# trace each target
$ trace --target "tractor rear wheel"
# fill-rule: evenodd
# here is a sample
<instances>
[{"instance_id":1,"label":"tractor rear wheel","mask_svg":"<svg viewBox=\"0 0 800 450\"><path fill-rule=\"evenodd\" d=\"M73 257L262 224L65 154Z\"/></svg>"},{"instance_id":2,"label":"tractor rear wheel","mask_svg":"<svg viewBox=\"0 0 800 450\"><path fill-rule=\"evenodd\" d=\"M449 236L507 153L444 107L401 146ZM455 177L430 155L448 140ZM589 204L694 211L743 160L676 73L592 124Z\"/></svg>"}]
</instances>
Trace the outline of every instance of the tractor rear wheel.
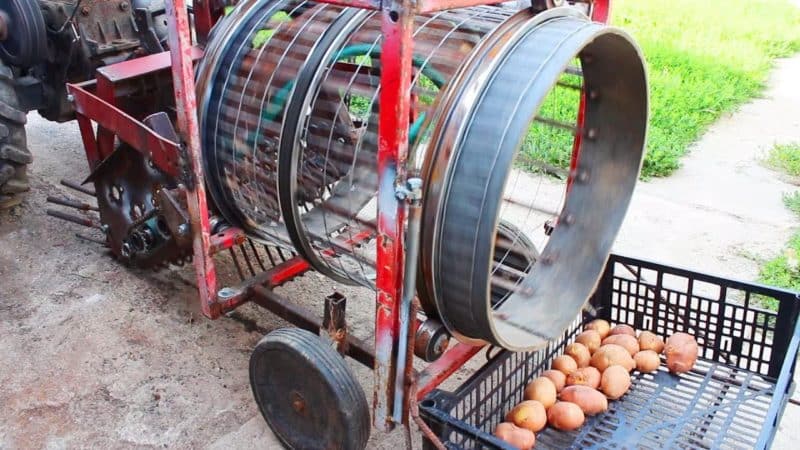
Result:
<instances>
[{"instance_id":1,"label":"tractor rear wheel","mask_svg":"<svg viewBox=\"0 0 800 450\"><path fill-rule=\"evenodd\" d=\"M14 87L13 72L4 64L0 62L0 210L10 208L19 204L22 200L21 193L30 190L27 175L27 165L32 162L32 156L27 147L26 132L25 134L26 113L19 109L19 101Z\"/></svg>"}]
</instances>

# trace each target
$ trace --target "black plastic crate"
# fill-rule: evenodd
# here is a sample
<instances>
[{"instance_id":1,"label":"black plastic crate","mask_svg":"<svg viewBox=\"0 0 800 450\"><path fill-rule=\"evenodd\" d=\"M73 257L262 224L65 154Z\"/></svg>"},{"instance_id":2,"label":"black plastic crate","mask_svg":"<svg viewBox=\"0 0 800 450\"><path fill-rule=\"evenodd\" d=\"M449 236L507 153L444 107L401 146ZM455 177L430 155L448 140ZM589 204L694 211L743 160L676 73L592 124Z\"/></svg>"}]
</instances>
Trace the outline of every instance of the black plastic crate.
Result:
<instances>
[{"instance_id":1,"label":"black plastic crate","mask_svg":"<svg viewBox=\"0 0 800 450\"><path fill-rule=\"evenodd\" d=\"M793 389L793 376L800 338L800 294L755 284L731 280L613 254L591 302L594 310L581 315L565 333L563 339L535 352L519 353L500 351L454 392L435 390L420 404L421 415L448 448L488 448L505 446L491 434L507 411L522 400L524 385L550 366L550 361L562 352L582 328L583 323L596 317L654 332L665 338L678 330L694 334L700 347L700 357L693 370L680 376L669 374L664 365L654 375L634 372L632 387L622 399L609 402L609 410L604 414L588 418L579 431L563 432L548 428L537 434L537 448L767 448L774 437L781 416ZM760 308L761 302L774 298L779 306L777 312Z\"/></svg>"}]
</instances>

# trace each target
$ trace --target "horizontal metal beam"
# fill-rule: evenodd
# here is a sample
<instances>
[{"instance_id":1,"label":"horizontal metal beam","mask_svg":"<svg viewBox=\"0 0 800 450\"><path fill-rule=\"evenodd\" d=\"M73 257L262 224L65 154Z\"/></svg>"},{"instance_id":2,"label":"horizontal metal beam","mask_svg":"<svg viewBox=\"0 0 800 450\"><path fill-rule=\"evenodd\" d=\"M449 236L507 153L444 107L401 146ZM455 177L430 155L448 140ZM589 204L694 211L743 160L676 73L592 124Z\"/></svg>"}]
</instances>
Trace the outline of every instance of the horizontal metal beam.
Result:
<instances>
[{"instance_id":1,"label":"horizontal metal beam","mask_svg":"<svg viewBox=\"0 0 800 450\"><path fill-rule=\"evenodd\" d=\"M161 170L174 177L180 177L180 167L179 148L178 144L159 135L141 122L85 89L81 86L74 84L68 84L67 89L73 99L76 113L87 118L108 130L148 158Z\"/></svg>"},{"instance_id":2,"label":"horizontal metal beam","mask_svg":"<svg viewBox=\"0 0 800 450\"><path fill-rule=\"evenodd\" d=\"M253 286L251 289L253 293L252 301L287 321L299 327L318 334L322 326L322 320L306 309L293 303L288 299L262 286ZM375 357L374 352L366 343L348 333L347 340L347 355L369 368L374 366Z\"/></svg>"}]
</instances>

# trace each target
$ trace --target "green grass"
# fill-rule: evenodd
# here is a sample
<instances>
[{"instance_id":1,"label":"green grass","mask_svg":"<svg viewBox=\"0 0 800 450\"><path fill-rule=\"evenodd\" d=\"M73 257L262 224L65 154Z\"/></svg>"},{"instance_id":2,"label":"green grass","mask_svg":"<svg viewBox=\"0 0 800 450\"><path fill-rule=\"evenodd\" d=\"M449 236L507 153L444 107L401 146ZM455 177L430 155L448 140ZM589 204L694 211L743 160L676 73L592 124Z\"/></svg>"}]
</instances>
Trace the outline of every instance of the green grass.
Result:
<instances>
[{"instance_id":1,"label":"green grass","mask_svg":"<svg viewBox=\"0 0 800 450\"><path fill-rule=\"evenodd\" d=\"M767 285L785 288L800 292L800 229L794 233L782 254L768 261L762 265L759 277L759 281ZM783 198L784 204L800 218L800 191L796 191L790 194L784 194ZM763 297L758 297L762 304L769 309L776 310L778 305L776 300Z\"/></svg>"},{"instance_id":2,"label":"green grass","mask_svg":"<svg viewBox=\"0 0 800 450\"><path fill-rule=\"evenodd\" d=\"M680 165L680 158L707 127L722 115L761 93L774 58L788 56L800 50L800 9L791 6L787 0L614 0L612 24L626 30L638 41L647 62L650 87L650 122L647 151L642 174L645 178L671 175ZM532 155L548 163L563 167L569 163L569 136L545 146L544 139L531 138ZM558 118L569 118L570 111L564 111L565 116L554 116ZM564 103L573 101L567 97Z\"/></svg>"},{"instance_id":3,"label":"green grass","mask_svg":"<svg viewBox=\"0 0 800 450\"><path fill-rule=\"evenodd\" d=\"M791 193L787 193L783 195L783 200L786 207L800 217L800 190Z\"/></svg>"},{"instance_id":4,"label":"green grass","mask_svg":"<svg viewBox=\"0 0 800 450\"><path fill-rule=\"evenodd\" d=\"M800 177L800 142L785 144L777 144L772 147L769 152L766 159L766 164L774 169L784 172L795 177Z\"/></svg>"},{"instance_id":5,"label":"green grass","mask_svg":"<svg viewBox=\"0 0 800 450\"><path fill-rule=\"evenodd\" d=\"M800 292L800 264L798 264L798 258L800 258L800 230L793 235L782 254L766 262L762 267L760 271L759 281L768 285L792 290ZM761 301L764 306L770 309L777 310L777 301L769 298L762 298Z\"/></svg>"}]
</instances>

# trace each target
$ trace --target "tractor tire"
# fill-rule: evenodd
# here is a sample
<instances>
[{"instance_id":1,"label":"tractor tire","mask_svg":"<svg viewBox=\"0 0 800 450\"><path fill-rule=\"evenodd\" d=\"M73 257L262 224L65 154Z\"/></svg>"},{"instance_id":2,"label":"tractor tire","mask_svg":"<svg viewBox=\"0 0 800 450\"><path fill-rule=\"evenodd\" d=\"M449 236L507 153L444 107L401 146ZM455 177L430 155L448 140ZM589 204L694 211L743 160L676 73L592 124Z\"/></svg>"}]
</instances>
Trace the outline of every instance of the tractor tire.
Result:
<instances>
[{"instance_id":1,"label":"tractor tire","mask_svg":"<svg viewBox=\"0 0 800 450\"><path fill-rule=\"evenodd\" d=\"M14 80L12 70L4 64L0 62L0 210L7 209L17 205L22 201L22 193L29 190L29 184L27 176L27 165L32 162L32 155L28 149L25 129L26 119L26 113L19 109L19 103L16 91L14 87Z\"/></svg>"}]
</instances>

